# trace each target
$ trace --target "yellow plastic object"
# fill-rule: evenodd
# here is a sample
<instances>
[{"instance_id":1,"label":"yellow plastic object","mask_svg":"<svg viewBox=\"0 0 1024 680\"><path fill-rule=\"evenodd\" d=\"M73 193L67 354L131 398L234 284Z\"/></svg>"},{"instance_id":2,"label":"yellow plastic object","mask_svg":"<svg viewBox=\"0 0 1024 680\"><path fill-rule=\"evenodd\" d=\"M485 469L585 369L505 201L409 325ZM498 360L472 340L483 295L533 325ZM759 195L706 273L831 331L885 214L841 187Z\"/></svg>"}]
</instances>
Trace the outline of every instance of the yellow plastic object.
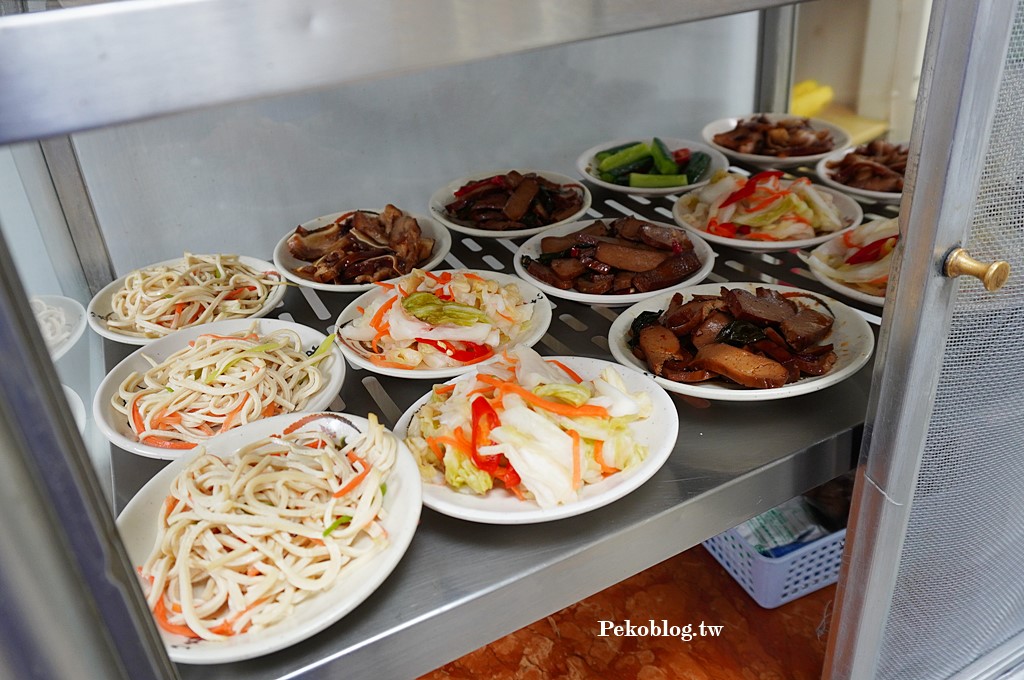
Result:
<instances>
[{"instance_id":1,"label":"yellow plastic object","mask_svg":"<svg viewBox=\"0 0 1024 680\"><path fill-rule=\"evenodd\" d=\"M793 85L790 107L790 112L800 117L812 117L819 113L825 106L831 102L834 96L834 90L829 86L820 84L813 80L806 80Z\"/></svg>"}]
</instances>

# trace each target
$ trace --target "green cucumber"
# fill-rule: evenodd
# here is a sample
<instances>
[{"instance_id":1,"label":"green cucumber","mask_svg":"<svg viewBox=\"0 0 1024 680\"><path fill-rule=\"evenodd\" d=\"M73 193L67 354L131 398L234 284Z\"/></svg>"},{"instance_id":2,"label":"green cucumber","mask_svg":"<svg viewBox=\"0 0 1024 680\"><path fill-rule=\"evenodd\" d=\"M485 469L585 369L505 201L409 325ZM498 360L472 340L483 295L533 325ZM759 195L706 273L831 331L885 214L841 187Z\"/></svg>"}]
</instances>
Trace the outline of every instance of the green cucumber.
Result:
<instances>
[{"instance_id":1,"label":"green cucumber","mask_svg":"<svg viewBox=\"0 0 1024 680\"><path fill-rule=\"evenodd\" d=\"M679 187L689 185L688 179L686 174L666 175L645 174L637 173L631 173L629 176L629 186L640 188L658 188Z\"/></svg>"},{"instance_id":2,"label":"green cucumber","mask_svg":"<svg viewBox=\"0 0 1024 680\"><path fill-rule=\"evenodd\" d=\"M673 159L671 150L667 146L661 139L655 137L652 142L651 149L655 167L658 174L665 175L674 175L678 174L680 169L677 164Z\"/></svg>"},{"instance_id":3,"label":"green cucumber","mask_svg":"<svg viewBox=\"0 0 1024 680\"><path fill-rule=\"evenodd\" d=\"M640 142L632 141L627 143L608 148L599 152L595 155L595 159L598 163L620 151L629 148L638 144Z\"/></svg>"},{"instance_id":4,"label":"green cucumber","mask_svg":"<svg viewBox=\"0 0 1024 680\"><path fill-rule=\"evenodd\" d=\"M693 153L685 169L685 173L689 183L695 183L705 174L710 164L710 156L703 152L698 151Z\"/></svg>"},{"instance_id":5,"label":"green cucumber","mask_svg":"<svg viewBox=\"0 0 1024 680\"><path fill-rule=\"evenodd\" d=\"M598 171L611 172L622 166L627 165L651 156L651 151L650 146L646 143L641 142L615 153L601 161L598 166Z\"/></svg>"}]
</instances>

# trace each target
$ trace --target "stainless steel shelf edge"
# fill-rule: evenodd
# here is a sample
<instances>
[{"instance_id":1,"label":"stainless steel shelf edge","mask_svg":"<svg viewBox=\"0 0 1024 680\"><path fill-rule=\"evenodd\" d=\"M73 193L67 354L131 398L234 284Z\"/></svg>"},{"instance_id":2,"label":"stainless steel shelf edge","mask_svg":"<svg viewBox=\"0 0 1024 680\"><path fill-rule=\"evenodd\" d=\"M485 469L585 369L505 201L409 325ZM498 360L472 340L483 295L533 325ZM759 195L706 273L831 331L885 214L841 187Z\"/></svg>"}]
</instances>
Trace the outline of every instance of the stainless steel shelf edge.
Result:
<instances>
[{"instance_id":1,"label":"stainless steel shelf edge","mask_svg":"<svg viewBox=\"0 0 1024 680\"><path fill-rule=\"evenodd\" d=\"M219 104L296 92L439 66L454 64L633 31L791 4L777 0L633 0L626 2L607 0L519 0L512 2L469 0L349 0L341 3L322 0L153 0L109 3L0 18L0 144L42 138Z\"/></svg>"}]
</instances>

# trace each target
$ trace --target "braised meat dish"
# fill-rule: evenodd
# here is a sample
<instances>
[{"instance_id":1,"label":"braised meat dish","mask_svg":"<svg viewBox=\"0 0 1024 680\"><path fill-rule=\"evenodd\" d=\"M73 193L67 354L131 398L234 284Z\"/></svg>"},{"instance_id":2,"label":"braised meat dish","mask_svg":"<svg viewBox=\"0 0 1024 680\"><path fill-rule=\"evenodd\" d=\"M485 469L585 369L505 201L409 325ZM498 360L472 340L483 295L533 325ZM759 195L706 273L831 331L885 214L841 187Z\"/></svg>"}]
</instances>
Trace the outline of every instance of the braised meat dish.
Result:
<instances>
[{"instance_id":1,"label":"braised meat dish","mask_svg":"<svg viewBox=\"0 0 1024 680\"><path fill-rule=\"evenodd\" d=\"M631 324L629 344L635 356L644 361L655 375L677 382L692 383L722 379L745 387L761 389L781 387L806 375L814 376L828 373L838 360L832 344L823 343L832 332L834 317L824 302L806 292L783 293L758 286L754 292L723 287L719 295L695 295L686 300L676 292L666 310L640 313ZM804 304L800 297L809 298L814 304Z\"/></svg>"},{"instance_id":2,"label":"braised meat dish","mask_svg":"<svg viewBox=\"0 0 1024 680\"><path fill-rule=\"evenodd\" d=\"M759 115L746 120L739 121L734 129L714 135L713 139L714 143L738 153L769 156L782 158L815 155L825 153L832 150L835 144L831 131L824 129L819 130L812 128L808 119L795 117L772 122L766 115Z\"/></svg>"},{"instance_id":3,"label":"braised meat dish","mask_svg":"<svg viewBox=\"0 0 1024 680\"><path fill-rule=\"evenodd\" d=\"M878 139L858 147L838 160L826 162L826 167L830 172L829 177L840 184L869 191L892 193L902 193L909 150L908 145L896 145Z\"/></svg>"},{"instance_id":4,"label":"braised meat dish","mask_svg":"<svg viewBox=\"0 0 1024 680\"><path fill-rule=\"evenodd\" d=\"M345 213L327 226L314 230L307 230L299 226L287 241L288 252L297 259L311 263L294 270L299 276L320 283L337 285L370 283L397 277L408 273L419 264L429 259L434 245L434 239L424 237L418 220L390 204L380 213L362 210Z\"/></svg>"},{"instance_id":5,"label":"braised meat dish","mask_svg":"<svg viewBox=\"0 0 1024 680\"><path fill-rule=\"evenodd\" d=\"M677 228L644 221L633 217L621 217L610 223L598 220L583 228L564 236L546 236L541 239L541 254L536 258L524 255L522 260L523 269L543 283L562 290L572 289L585 294L628 294L658 290L678 284L699 270L702 264L685 232Z\"/></svg>"},{"instance_id":6,"label":"braised meat dish","mask_svg":"<svg viewBox=\"0 0 1024 680\"><path fill-rule=\"evenodd\" d=\"M446 217L457 224L488 231L511 231L536 228L559 222L576 214L583 207L583 188L576 184L557 184L535 173L522 174L515 170L506 174L493 176L468 183L455 191L453 200L445 205Z\"/></svg>"}]
</instances>

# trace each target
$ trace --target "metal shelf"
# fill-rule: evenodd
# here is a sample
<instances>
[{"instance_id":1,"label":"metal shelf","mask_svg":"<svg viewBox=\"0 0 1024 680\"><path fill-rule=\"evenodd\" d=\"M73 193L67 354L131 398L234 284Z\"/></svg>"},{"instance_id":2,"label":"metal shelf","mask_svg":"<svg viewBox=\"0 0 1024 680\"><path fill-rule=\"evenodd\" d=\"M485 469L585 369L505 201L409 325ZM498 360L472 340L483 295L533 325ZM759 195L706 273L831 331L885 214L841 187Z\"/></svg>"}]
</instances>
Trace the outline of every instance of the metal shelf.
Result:
<instances>
[{"instance_id":1,"label":"metal shelf","mask_svg":"<svg viewBox=\"0 0 1024 680\"><path fill-rule=\"evenodd\" d=\"M626 2L603 0L515 0L350 0L342 3L319 0L130 0L0 17L0 144L37 139L209 106L316 89L668 25L793 4L795 0L633 0Z\"/></svg>"},{"instance_id":2,"label":"metal shelf","mask_svg":"<svg viewBox=\"0 0 1024 680\"><path fill-rule=\"evenodd\" d=\"M870 363L853 377L820 393L779 401L755 403L701 403L676 396L681 434L667 465L637 491L605 508L574 518L523 527L479 525L450 518L426 509L408 553L380 589L343 620L301 644L253 661L214 666L178 666L183 678L366 677L415 677L649 567L848 470L858 449L871 378ZM537 349L548 355L570 354L609 358L606 335L620 308L595 307L555 299L552 327ZM360 414L375 410L389 426L432 385L430 381L390 378L351 368L339 399L332 407ZM826 295L835 295L811 279L801 278L802 265L793 253L758 255L720 248L713 280L791 281ZM509 272L517 242L501 239L473 239L456 234L448 265ZM291 289L282 308L296 321L325 330L354 296ZM594 188L594 217L613 217L628 211L668 223L673 197L647 199L610 194ZM118 510L164 464L114 449L112 456ZM132 349L107 343L108 363L118 361Z\"/></svg>"}]
</instances>

